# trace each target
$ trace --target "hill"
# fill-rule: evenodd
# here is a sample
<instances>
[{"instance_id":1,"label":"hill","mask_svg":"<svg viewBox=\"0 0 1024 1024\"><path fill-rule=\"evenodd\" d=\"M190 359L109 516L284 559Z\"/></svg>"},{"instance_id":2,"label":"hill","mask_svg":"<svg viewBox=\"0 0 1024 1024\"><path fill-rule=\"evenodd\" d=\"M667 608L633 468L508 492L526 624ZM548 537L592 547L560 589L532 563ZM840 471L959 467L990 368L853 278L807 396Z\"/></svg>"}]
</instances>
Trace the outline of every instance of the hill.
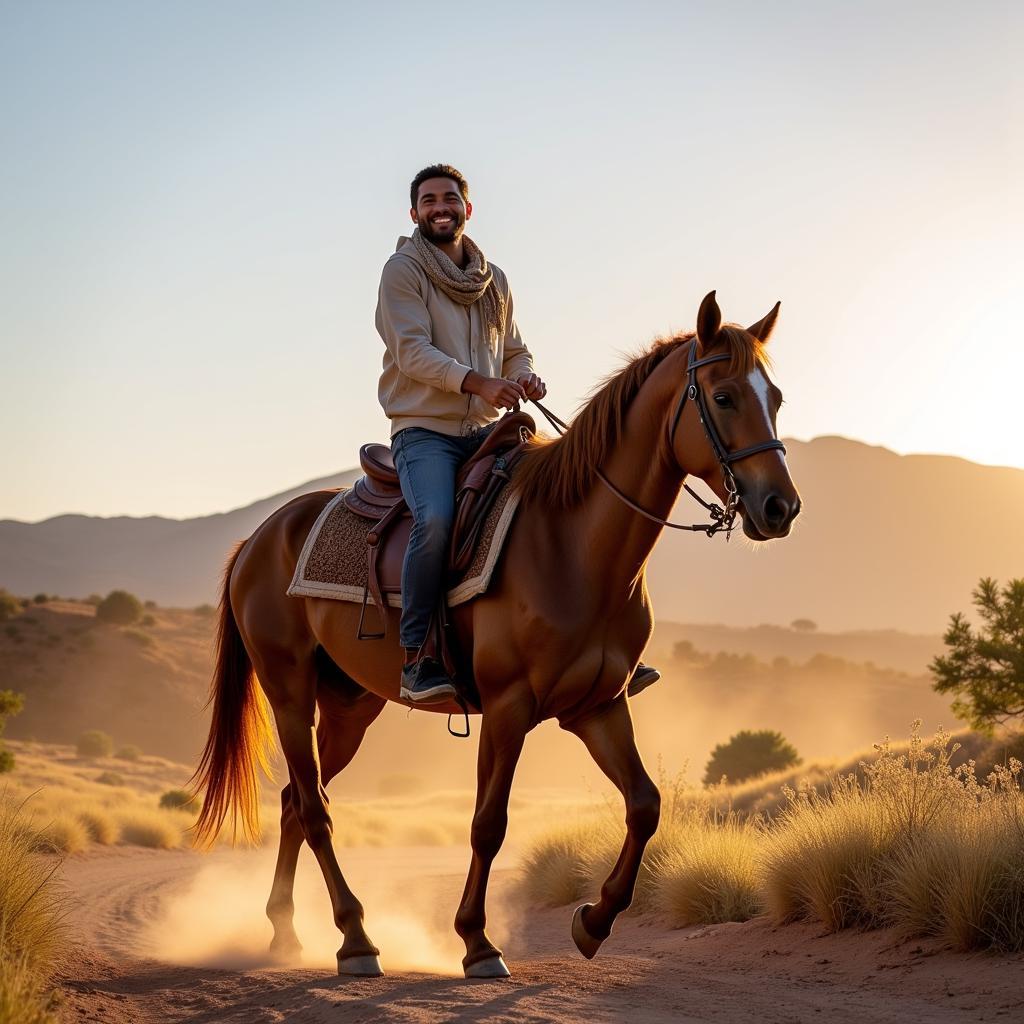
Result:
<instances>
[{"instance_id":1,"label":"hill","mask_svg":"<svg viewBox=\"0 0 1024 1024\"><path fill-rule=\"evenodd\" d=\"M982 574L1004 578L1024 574L1024 470L985 466L946 456L898 455L885 449L838 437L820 437L808 442L788 440L789 462L805 507L790 539L756 547L737 535L730 543L666 531L652 557L648 579L657 615L662 620L720 622L733 626L780 625L805 616L833 630L898 630L935 635L943 629L950 612L968 607L970 591ZM301 492L344 485L356 475L350 471L313 481L235 511L188 520L60 516L36 524L0 520L0 584L17 593L45 592L80 596L122 587L165 605L189 606L214 600L221 567L233 542L245 537L274 509ZM675 515L690 522L699 508L684 496Z\"/></svg>"}]
</instances>

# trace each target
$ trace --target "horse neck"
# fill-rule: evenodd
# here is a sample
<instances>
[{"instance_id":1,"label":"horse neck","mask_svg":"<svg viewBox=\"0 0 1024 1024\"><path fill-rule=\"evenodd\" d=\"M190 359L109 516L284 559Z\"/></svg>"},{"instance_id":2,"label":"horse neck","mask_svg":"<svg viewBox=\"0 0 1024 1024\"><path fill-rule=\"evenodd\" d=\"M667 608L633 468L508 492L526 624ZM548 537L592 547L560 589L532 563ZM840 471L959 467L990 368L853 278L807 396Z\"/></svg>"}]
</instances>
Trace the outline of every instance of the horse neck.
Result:
<instances>
[{"instance_id":1,"label":"horse neck","mask_svg":"<svg viewBox=\"0 0 1024 1024\"><path fill-rule=\"evenodd\" d=\"M642 508L663 519L668 518L685 478L666 444L669 417L685 381L685 353L681 351L668 355L642 384L627 411L620 442L599 467L610 482ZM587 497L576 511L571 526L577 545L582 545L598 585L614 594L630 592L640 583L648 558L663 528L629 507L597 479Z\"/></svg>"}]
</instances>

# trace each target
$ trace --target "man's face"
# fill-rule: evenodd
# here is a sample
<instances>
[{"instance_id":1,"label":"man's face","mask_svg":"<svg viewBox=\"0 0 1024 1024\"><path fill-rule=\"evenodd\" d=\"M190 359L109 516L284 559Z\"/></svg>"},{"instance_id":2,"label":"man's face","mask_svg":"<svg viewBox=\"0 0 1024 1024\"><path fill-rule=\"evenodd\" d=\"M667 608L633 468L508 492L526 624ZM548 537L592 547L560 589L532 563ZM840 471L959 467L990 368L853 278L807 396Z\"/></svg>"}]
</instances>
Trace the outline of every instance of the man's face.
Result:
<instances>
[{"instance_id":1,"label":"man's face","mask_svg":"<svg viewBox=\"0 0 1024 1024\"><path fill-rule=\"evenodd\" d=\"M425 180L419 186L417 204L411 212L412 219L418 226L422 235L429 241L437 245L457 241L463 234L466 222L472 213L472 205L464 202L456 182L445 176Z\"/></svg>"}]
</instances>

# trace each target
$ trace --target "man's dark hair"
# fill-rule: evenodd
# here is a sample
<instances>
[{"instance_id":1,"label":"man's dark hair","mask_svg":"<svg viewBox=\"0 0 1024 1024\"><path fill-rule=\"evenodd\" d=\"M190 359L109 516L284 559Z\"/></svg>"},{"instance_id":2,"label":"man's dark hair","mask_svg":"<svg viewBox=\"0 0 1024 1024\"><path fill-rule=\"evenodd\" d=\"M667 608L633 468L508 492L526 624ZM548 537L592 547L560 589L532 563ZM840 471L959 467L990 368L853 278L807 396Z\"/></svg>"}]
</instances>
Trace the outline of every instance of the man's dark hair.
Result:
<instances>
[{"instance_id":1,"label":"man's dark hair","mask_svg":"<svg viewBox=\"0 0 1024 1024\"><path fill-rule=\"evenodd\" d=\"M418 191L421 184L426 180L439 177L449 178L456 182L464 202L469 203L469 186L464 176L453 166L445 164L436 164L426 167L417 173L410 186L410 199L412 208L416 208L418 199Z\"/></svg>"}]
</instances>

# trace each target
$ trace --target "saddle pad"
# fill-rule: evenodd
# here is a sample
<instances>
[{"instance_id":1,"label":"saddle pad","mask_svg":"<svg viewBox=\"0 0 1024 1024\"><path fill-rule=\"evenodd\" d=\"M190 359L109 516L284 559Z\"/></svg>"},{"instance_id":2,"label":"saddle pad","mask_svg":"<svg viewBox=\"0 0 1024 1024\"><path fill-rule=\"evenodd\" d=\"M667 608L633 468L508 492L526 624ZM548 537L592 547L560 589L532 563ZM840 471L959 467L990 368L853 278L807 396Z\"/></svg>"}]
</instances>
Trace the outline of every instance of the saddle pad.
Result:
<instances>
[{"instance_id":1,"label":"saddle pad","mask_svg":"<svg viewBox=\"0 0 1024 1024\"><path fill-rule=\"evenodd\" d=\"M291 596L327 598L362 603L368 577L368 553L366 537L374 523L349 511L341 500L347 490L341 489L327 504L312 527L301 552L287 594ZM486 591L499 558L519 500L512 487L506 486L499 493L482 526L479 541L472 560L461 577L453 581L447 593L447 602L450 607L466 602ZM390 606L401 607L400 581L381 577L380 582L384 597ZM391 530L387 543L406 542L412 520L404 516Z\"/></svg>"}]
</instances>

